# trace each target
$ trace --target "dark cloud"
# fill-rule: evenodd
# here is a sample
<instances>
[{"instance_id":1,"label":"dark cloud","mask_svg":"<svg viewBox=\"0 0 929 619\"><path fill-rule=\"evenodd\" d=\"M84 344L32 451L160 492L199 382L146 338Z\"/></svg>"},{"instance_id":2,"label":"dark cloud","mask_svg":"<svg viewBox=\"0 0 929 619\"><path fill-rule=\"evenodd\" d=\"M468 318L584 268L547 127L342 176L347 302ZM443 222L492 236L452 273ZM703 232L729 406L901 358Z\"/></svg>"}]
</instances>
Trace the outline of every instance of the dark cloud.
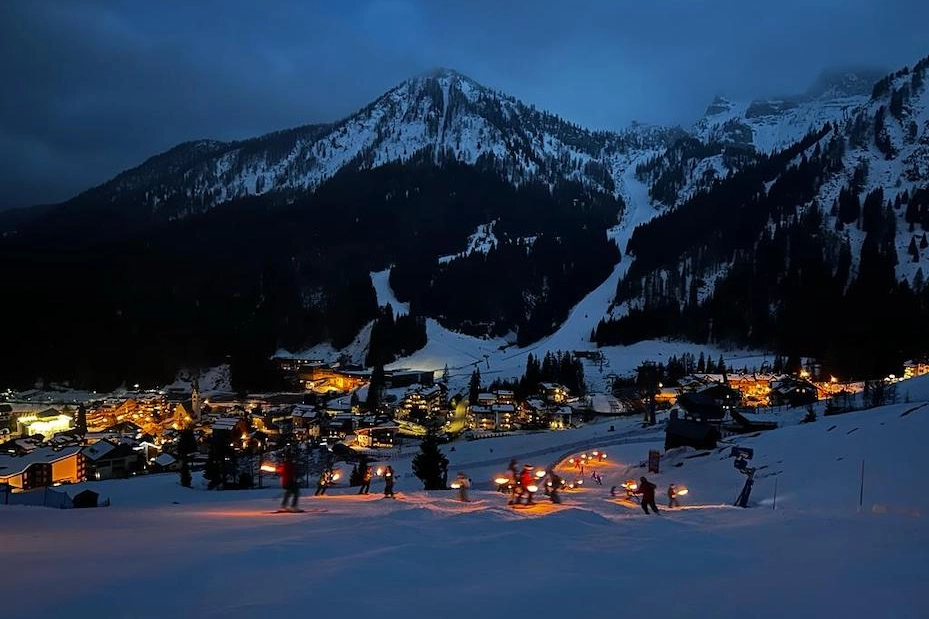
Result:
<instances>
[{"instance_id":1,"label":"dark cloud","mask_svg":"<svg viewBox=\"0 0 929 619\"><path fill-rule=\"evenodd\" d=\"M743 97L803 91L821 70L838 65L895 68L929 53L924 27L929 19L929 4L921 0L785 0L777 3L663 0L635 3L620 0L557 2L390 0L336 3L165 0L161 2L14 0L0 4L0 207L62 200L182 141L200 138L234 139L301 124L333 120L351 113L400 80L435 66L454 67L484 83L593 128L620 128L631 121L690 124L717 92Z\"/></svg>"}]
</instances>

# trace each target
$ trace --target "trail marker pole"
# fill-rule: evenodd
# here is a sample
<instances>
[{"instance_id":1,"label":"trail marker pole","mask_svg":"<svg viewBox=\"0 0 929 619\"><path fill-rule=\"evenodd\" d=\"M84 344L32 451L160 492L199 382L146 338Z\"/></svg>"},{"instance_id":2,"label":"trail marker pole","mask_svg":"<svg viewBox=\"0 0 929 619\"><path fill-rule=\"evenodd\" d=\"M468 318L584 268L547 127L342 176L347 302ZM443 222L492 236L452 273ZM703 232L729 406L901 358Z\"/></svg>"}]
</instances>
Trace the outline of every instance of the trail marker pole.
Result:
<instances>
[{"instance_id":1,"label":"trail marker pole","mask_svg":"<svg viewBox=\"0 0 929 619\"><path fill-rule=\"evenodd\" d=\"M776 510L777 495L777 491L778 479L776 475L775 477L774 492L774 496L772 510Z\"/></svg>"}]
</instances>

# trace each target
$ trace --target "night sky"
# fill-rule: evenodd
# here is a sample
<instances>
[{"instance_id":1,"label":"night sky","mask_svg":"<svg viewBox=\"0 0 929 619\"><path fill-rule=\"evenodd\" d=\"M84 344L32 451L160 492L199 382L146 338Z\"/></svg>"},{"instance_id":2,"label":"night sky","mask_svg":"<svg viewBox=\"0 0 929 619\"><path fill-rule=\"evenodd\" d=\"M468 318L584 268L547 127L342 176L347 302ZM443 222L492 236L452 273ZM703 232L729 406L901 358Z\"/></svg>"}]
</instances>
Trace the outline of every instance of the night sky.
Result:
<instances>
[{"instance_id":1,"label":"night sky","mask_svg":"<svg viewBox=\"0 0 929 619\"><path fill-rule=\"evenodd\" d=\"M60 201L182 141L201 138L236 139L303 124L336 120L359 108L400 81L434 67L452 67L483 83L591 128L621 128L632 121L688 125L698 118L717 92L737 98L803 92L823 69L839 66L896 69L929 54L929 4L926 0L630 1L378 0L366 2L203 0L122 1L118 0L3 0L0 11L0 208Z\"/></svg>"}]
</instances>

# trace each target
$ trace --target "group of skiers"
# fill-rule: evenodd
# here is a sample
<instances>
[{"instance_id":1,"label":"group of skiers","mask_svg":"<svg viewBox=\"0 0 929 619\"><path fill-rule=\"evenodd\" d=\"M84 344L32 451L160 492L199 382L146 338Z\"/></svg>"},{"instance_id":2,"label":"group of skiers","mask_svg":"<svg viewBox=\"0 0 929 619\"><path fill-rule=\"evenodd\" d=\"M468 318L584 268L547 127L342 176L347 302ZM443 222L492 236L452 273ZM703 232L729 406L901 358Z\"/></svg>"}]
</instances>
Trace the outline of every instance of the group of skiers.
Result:
<instances>
[{"instance_id":1,"label":"group of skiers","mask_svg":"<svg viewBox=\"0 0 929 619\"><path fill-rule=\"evenodd\" d=\"M544 475L536 475L531 464L525 463L520 471L516 460L512 459L509 464L508 469L510 480L505 486L510 492L510 498L507 505L534 505L534 496L541 484L545 493L553 503L561 503L561 498L559 492L564 483L561 477L556 474L552 467L547 468Z\"/></svg>"},{"instance_id":2,"label":"group of skiers","mask_svg":"<svg viewBox=\"0 0 929 619\"><path fill-rule=\"evenodd\" d=\"M498 488L502 491L508 489L510 493L509 505L535 505L533 498L540 484L545 489L545 493L553 503L562 503L559 492L565 483L552 467L547 468L544 476L534 475L534 466L525 463L520 471L516 460L512 458L508 467L509 481ZM294 459L286 454L278 470L284 492L280 508L285 511L297 511L297 504L299 497L299 488ZM655 515L660 513L655 501L656 485L650 482L643 475L634 490L630 490L631 494L640 495L642 509L647 514L651 513L649 507ZM451 487L458 490L459 501L470 502L469 493L471 481L464 472L460 472ZM315 496L325 495L326 489L334 482L333 468L326 466L318 478ZM384 498L395 498L394 491L395 472L388 464L382 472L385 481ZM371 480L375 473L372 466L366 465L361 477L361 483L358 494L369 494ZM673 483L668 487L669 508L679 506L677 489ZM616 487L611 488L611 494L615 495ZM379 468L378 475L382 474Z\"/></svg>"},{"instance_id":3,"label":"group of skiers","mask_svg":"<svg viewBox=\"0 0 929 619\"><path fill-rule=\"evenodd\" d=\"M284 511L297 511L297 504L299 497L299 485L296 472L296 463L290 455L286 455L278 468L282 488L284 492L280 508ZM314 496L320 496L325 495L327 489L337 478L331 467L327 466L322 471L318 479ZM384 494L385 498L395 498L394 489L395 473L391 466L387 465L383 471L383 476L385 481ZM372 466L367 466L362 476L362 482L358 494L369 494L370 486L374 473Z\"/></svg>"}]
</instances>

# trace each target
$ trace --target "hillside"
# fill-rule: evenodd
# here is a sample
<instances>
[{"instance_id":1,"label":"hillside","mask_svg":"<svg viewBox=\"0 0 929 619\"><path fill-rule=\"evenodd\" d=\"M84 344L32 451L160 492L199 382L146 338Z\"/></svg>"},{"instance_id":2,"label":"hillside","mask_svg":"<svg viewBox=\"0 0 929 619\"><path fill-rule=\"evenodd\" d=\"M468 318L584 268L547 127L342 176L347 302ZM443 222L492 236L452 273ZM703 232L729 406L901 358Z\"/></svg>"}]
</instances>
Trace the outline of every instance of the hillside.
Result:
<instances>
[{"instance_id":1,"label":"hillside","mask_svg":"<svg viewBox=\"0 0 929 619\"><path fill-rule=\"evenodd\" d=\"M164 614L237 617L311 609L320 614L351 612L390 617L429 614L500 617L511 614L515 585L526 589L519 602L523 612L544 617L615 610L639 614L662 608L663 616L696 617L750 613L757 618L873 615L921 618L929 609L921 589L928 573L922 558L929 547L928 497L917 490L928 472L920 442L929 430L929 391L923 378L901 383L913 401L776 430L737 442L753 448L757 477L749 510L731 507L744 479L733 467L726 446L705 456L681 449L664 454L661 474L651 476L640 466L650 448L660 448L660 437L619 422L612 434L603 423L568 431L455 443L449 472L463 471L475 481L471 504L455 501L451 492L423 492L409 475L410 449L390 460L400 474L396 501L382 500L377 494L358 496L353 489L335 488L324 498L302 497L305 514L271 514L280 491L220 492L181 488L172 474L86 485L113 499L111 508L70 511L0 505L7 528L4 553L23 578L0 584L10 616L54 617L64 604L81 615L95 611L104 595L117 616L160 617ZM564 494L564 503L517 510L505 507L506 496L493 491L491 478L503 471L510 457L539 466L595 446L606 451L609 460L596 466L604 480ZM689 487L681 508L646 517L636 505L610 497L609 487L644 474L663 492L671 481ZM386 570L404 575L408 584L392 588L388 604L379 585ZM145 552L146 561L124 562L128 550ZM47 588L40 577L68 581L68 587ZM835 592L866 589L867 599ZM567 477L574 470L569 466L558 469ZM526 575L513 586L514 573Z\"/></svg>"},{"instance_id":2,"label":"hillside","mask_svg":"<svg viewBox=\"0 0 929 619\"><path fill-rule=\"evenodd\" d=\"M518 346L575 349L672 337L721 348L773 349L789 357L815 356L843 375L875 376L926 350L929 295L925 291L928 150L924 60L866 86L874 74L842 72L826 76L803 95L737 104L716 101L692 131L635 125L622 132L589 131L452 71L439 70L407 80L338 123L309 125L237 142L198 141L180 145L59 206L0 217L0 257L9 268L8 286L28 302L11 305L14 355L0 362L0 372L16 386L56 379L109 390L124 381L164 384L181 368L231 364L233 382L241 388L275 388L267 358L279 350L363 348L365 364L400 363L428 344L430 326ZM378 305L369 273L388 271L389 285L404 310L402 319Z\"/></svg>"},{"instance_id":3,"label":"hillside","mask_svg":"<svg viewBox=\"0 0 929 619\"><path fill-rule=\"evenodd\" d=\"M843 120L816 127L793 145L763 154L739 155L737 167L676 198L673 207L634 231L626 251L633 258L628 277L617 285L617 310L598 330L597 341L602 344L624 343L659 334L761 347L775 346L787 355L813 354L837 372L867 377L893 371L905 357L924 354L928 340L923 327L929 306L925 285L923 216L927 165L926 141L929 130L925 74L929 61L925 60L880 79L863 105L843 111ZM689 160L685 167L699 170L708 159ZM700 182L687 180L664 188L693 187ZM662 159L647 165L647 170L660 171ZM649 188L654 197L659 184Z\"/></svg>"}]
</instances>

